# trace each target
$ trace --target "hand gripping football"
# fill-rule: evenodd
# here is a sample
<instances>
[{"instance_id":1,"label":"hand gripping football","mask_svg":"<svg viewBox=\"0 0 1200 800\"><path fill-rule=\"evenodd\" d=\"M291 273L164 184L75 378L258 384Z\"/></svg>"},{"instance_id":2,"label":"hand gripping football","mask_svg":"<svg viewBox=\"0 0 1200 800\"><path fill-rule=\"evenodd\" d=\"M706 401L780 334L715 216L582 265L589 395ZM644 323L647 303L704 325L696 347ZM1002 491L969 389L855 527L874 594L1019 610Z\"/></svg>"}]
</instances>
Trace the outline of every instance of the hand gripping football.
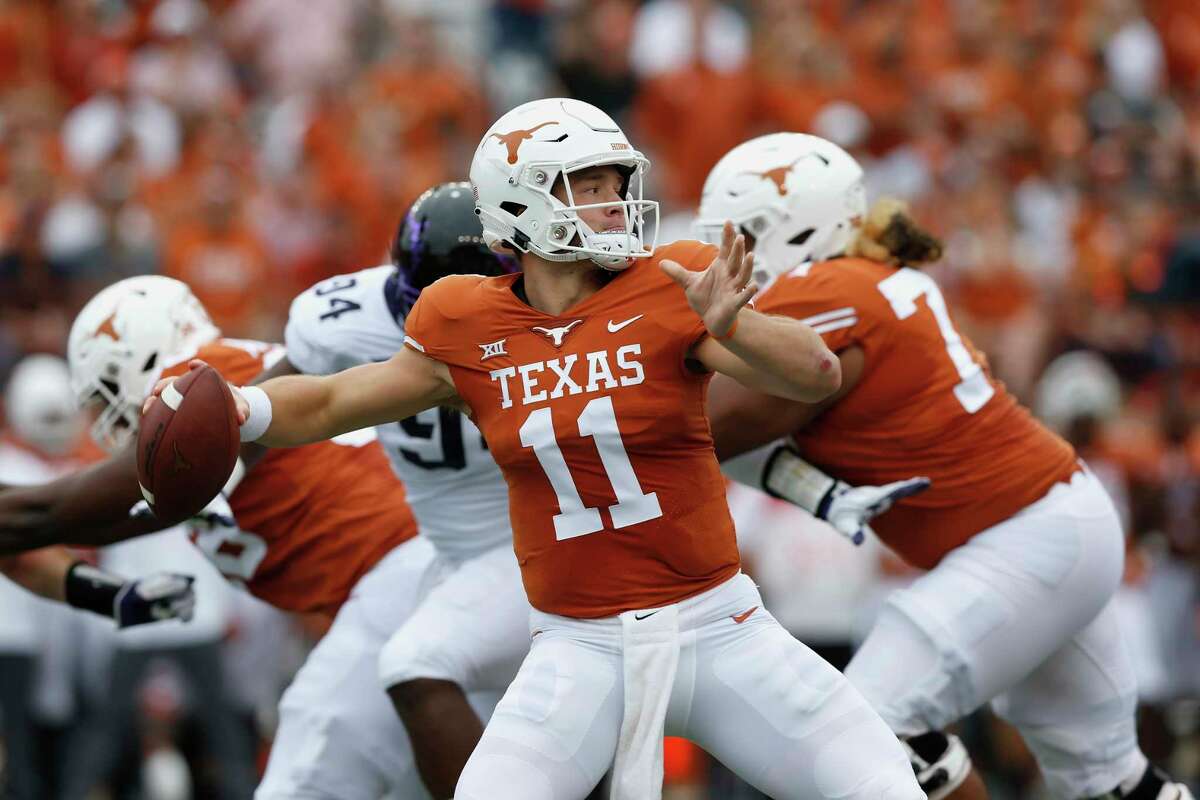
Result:
<instances>
[{"instance_id":1,"label":"hand gripping football","mask_svg":"<svg viewBox=\"0 0 1200 800\"><path fill-rule=\"evenodd\" d=\"M240 442L235 400L226 382L214 368L204 365L193 369L166 387L142 416L137 439L137 467L140 490L156 516L174 521L194 515L220 492L234 469L238 457Z\"/></svg>"}]
</instances>

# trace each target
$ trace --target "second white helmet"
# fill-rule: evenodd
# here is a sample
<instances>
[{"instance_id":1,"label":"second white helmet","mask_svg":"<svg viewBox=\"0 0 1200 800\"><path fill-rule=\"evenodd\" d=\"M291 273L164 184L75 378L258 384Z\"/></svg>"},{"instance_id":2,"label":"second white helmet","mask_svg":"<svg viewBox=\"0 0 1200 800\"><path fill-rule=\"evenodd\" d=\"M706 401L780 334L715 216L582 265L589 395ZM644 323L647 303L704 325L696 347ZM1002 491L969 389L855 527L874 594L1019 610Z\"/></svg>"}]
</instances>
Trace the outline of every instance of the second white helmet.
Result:
<instances>
[{"instance_id":1,"label":"second white helmet","mask_svg":"<svg viewBox=\"0 0 1200 800\"><path fill-rule=\"evenodd\" d=\"M91 430L93 439L109 453L121 448L135 434L143 400L163 369L191 356L203 345L217 338L220 333L186 283L162 276L139 276L122 280L103 289L84 306L73 323L68 339L68 360L72 391L80 407L100 401L100 412Z\"/></svg>"},{"instance_id":2,"label":"second white helmet","mask_svg":"<svg viewBox=\"0 0 1200 800\"><path fill-rule=\"evenodd\" d=\"M23 358L14 368L4 393L5 409L8 424L19 439L52 456L64 455L78 445L83 425L83 419L73 400L66 361L56 356L39 354Z\"/></svg>"},{"instance_id":3,"label":"second white helmet","mask_svg":"<svg viewBox=\"0 0 1200 800\"><path fill-rule=\"evenodd\" d=\"M778 133L752 139L730 150L709 173L704 186L696 229L697 238L719 244L723 223L730 219L738 230L754 238L755 278L761 286L802 264L827 259L845 251L867 212L862 169L855 159L840 147L820 137L795 133Z\"/></svg>"},{"instance_id":4,"label":"second white helmet","mask_svg":"<svg viewBox=\"0 0 1200 800\"><path fill-rule=\"evenodd\" d=\"M633 148L619 126L607 114L592 105L572 99L552 98L533 101L514 108L494 123L483 138L472 160L470 176L486 243L493 248L506 243L521 252L531 252L547 260L563 262L590 259L606 269L619 270L631 265L632 259L651 255L654 243L645 244L646 216L653 214L656 229L658 203L642 199L643 176L650 162ZM572 193L570 175L580 170L603 165L616 165L626 179L618 201L592 204L577 204ZM593 231L577 214L582 209L620 207L626 219L623 231ZM551 193L559 179L564 185L566 203Z\"/></svg>"}]
</instances>

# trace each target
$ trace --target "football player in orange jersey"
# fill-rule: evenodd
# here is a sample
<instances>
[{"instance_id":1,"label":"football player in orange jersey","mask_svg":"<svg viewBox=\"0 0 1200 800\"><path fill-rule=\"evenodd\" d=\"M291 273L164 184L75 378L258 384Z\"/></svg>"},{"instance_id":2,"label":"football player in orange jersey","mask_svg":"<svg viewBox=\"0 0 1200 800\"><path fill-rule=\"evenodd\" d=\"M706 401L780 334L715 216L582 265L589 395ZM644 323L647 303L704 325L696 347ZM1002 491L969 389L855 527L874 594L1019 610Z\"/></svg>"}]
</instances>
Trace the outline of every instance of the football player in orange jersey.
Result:
<instances>
[{"instance_id":1,"label":"football player in orange jersey","mask_svg":"<svg viewBox=\"0 0 1200 800\"><path fill-rule=\"evenodd\" d=\"M1110 600L1122 574L1124 541L1117 513L1102 487L1067 443L1040 424L988 373L985 359L958 333L936 283L917 267L941 256L941 243L917 227L896 201L880 201L868 216L859 164L827 140L799 134L774 134L744 143L723 158L706 181L698 225L704 238L716 238L729 218L753 240L757 268L772 285L757 299L758 310L804 320L841 356L844 382L836 393L818 404L801 404L763 394L720 377L713 382L709 405L718 455L726 459L786 436L791 446L763 448L728 464L726 469L814 511L837 491L839 482L799 458L791 445L808 460L851 482L882 483L916 472L933 480L928 492L902 499L872 523L880 538L911 564L930 571L891 597L845 674L908 744L914 767L931 799L987 796L960 742L941 730L990 700L998 713L1015 724L1036 756L1049 787L1061 798L1191 799L1190 791L1147 763L1135 734L1136 685Z\"/></svg>"},{"instance_id":2,"label":"football player in orange jersey","mask_svg":"<svg viewBox=\"0 0 1200 800\"><path fill-rule=\"evenodd\" d=\"M378 655L390 635L419 604L434 559L431 545L419 536L402 487L373 436L359 432L332 442L245 455L261 456L250 468L238 469L226 489L193 524L193 540L221 572L263 600L283 610L330 616L332 627L308 657L280 702L280 719L266 773L255 795L261 800L299 797L375 800L383 795L425 798L405 731L376 680ZM52 483L0 491L0 555L62 542L102 545L153 531L178 522L128 511L140 498L132 442L142 401L157 376L181 374L192 357L205 358L231 380L250 380L285 354L280 346L223 338L186 285L160 276L142 276L115 283L88 302L73 324L68 349L73 387L79 401L100 406L92 436L116 456ZM63 585L69 598L81 581L96 608L124 597L88 569L44 558L23 562L29 585L52 598Z\"/></svg>"},{"instance_id":3,"label":"football player in orange jersey","mask_svg":"<svg viewBox=\"0 0 1200 800\"><path fill-rule=\"evenodd\" d=\"M528 624L530 609L513 549L506 484L477 427L457 411L442 406L375 430L396 474L402 481L421 532L438 553L433 584L417 609L394 634L380 653L380 677L406 726L420 773L434 797L451 797L463 769L482 734L484 725L468 702L467 693L507 688L529 649ZM294 299L285 332L287 356L259 379L297 373L322 375L388 358L403 346L405 320L424 287L449 274L498 274L516 269L516 262L485 247L470 183L453 181L430 189L415 201L393 241L392 263L324 280ZM850 487L828 505L827 520L853 534L865 524L865 518L900 491L900 487Z\"/></svg>"},{"instance_id":4,"label":"football player in orange jersey","mask_svg":"<svg viewBox=\"0 0 1200 800\"><path fill-rule=\"evenodd\" d=\"M494 714L455 789L458 799L582 799L613 766L615 798L644 800L661 795L663 731L689 736L773 798L923 798L899 742L843 676L794 639L766 612L752 582L740 572L735 538L704 410L705 389L714 370L756 388L811 403L830 395L840 383L837 361L808 327L743 308L754 292L743 240L728 230L720 249L687 241L656 249L643 245L643 216L657 207L639 196L646 160L603 111L575 100L549 99L524 104L503 116L485 135L473 159L471 177L488 244L519 254L523 275L446 277L424 290L406 321L406 347L387 362L359 366L328 377L283 377L238 390L243 439L278 447L322 440L344 431L401 419L438 404L469 409L509 483L515 549L531 605L531 651Z\"/></svg>"}]
</instances>

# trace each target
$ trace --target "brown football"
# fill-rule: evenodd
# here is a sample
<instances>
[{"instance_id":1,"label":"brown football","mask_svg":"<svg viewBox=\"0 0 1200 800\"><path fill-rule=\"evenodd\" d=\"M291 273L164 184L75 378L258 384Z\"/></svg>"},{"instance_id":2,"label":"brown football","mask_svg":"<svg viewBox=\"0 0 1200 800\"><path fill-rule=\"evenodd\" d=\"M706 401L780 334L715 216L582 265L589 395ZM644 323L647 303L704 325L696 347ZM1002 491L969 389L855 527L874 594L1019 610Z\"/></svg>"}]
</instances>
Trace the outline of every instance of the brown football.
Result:
<instances>
[{"instance_id":1,"label":"brown football","mask_svg":"<svg viewBox=\"0 0 1200 800\"><path fill-rule=\"evenodd\" d=\"M218 372L208 365L191 370L168 386L141 417L137 440L138 478L142 493L157 517L174 521L194 515L219 493L233 471L238 457L240 443L235 401L231 390Z\"/></svg>"}]
</instances>

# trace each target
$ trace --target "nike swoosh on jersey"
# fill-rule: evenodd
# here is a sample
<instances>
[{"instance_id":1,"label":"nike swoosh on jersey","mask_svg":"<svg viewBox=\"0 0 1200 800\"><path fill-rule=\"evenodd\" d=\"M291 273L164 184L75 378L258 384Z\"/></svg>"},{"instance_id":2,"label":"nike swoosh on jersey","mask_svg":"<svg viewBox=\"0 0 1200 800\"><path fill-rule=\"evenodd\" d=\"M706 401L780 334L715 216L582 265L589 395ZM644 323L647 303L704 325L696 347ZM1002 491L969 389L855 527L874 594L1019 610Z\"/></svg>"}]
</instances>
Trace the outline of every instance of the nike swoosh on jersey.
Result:
<instances>
[{"instance_id":1,"label":"nike swoosh on jersey","mask_svg":"<svg viewBox=\"0 0 1200 800\"><path fill-rule=\"evenodd\" d=\"M659 612L656 610L651 612L639 615L635 613L635 620L641 621Z\"/></svg>"},{"instance_id":2,"label":"nike swoosh on jersey","mask_svg":"<svg viewBox=\"0 0 1200 800\"><path fill-rule=\"evenodd\" d=\"M755 606L740 614L731 615L731 619L737 624L743 624L759 607Z\"/></svg>"},{"instance_id":3,"label":"nike swoosh on jersey","mask_svg":"<svg viewBox=\"0 0 1200 800\"><path fill-rule=\"evenodd\" d=\"M616 323L611 320L608 321L607 326L608 332L615 333L642 318L645 314L640 314L619 323Z\"/></svg>"}]
</instances>

